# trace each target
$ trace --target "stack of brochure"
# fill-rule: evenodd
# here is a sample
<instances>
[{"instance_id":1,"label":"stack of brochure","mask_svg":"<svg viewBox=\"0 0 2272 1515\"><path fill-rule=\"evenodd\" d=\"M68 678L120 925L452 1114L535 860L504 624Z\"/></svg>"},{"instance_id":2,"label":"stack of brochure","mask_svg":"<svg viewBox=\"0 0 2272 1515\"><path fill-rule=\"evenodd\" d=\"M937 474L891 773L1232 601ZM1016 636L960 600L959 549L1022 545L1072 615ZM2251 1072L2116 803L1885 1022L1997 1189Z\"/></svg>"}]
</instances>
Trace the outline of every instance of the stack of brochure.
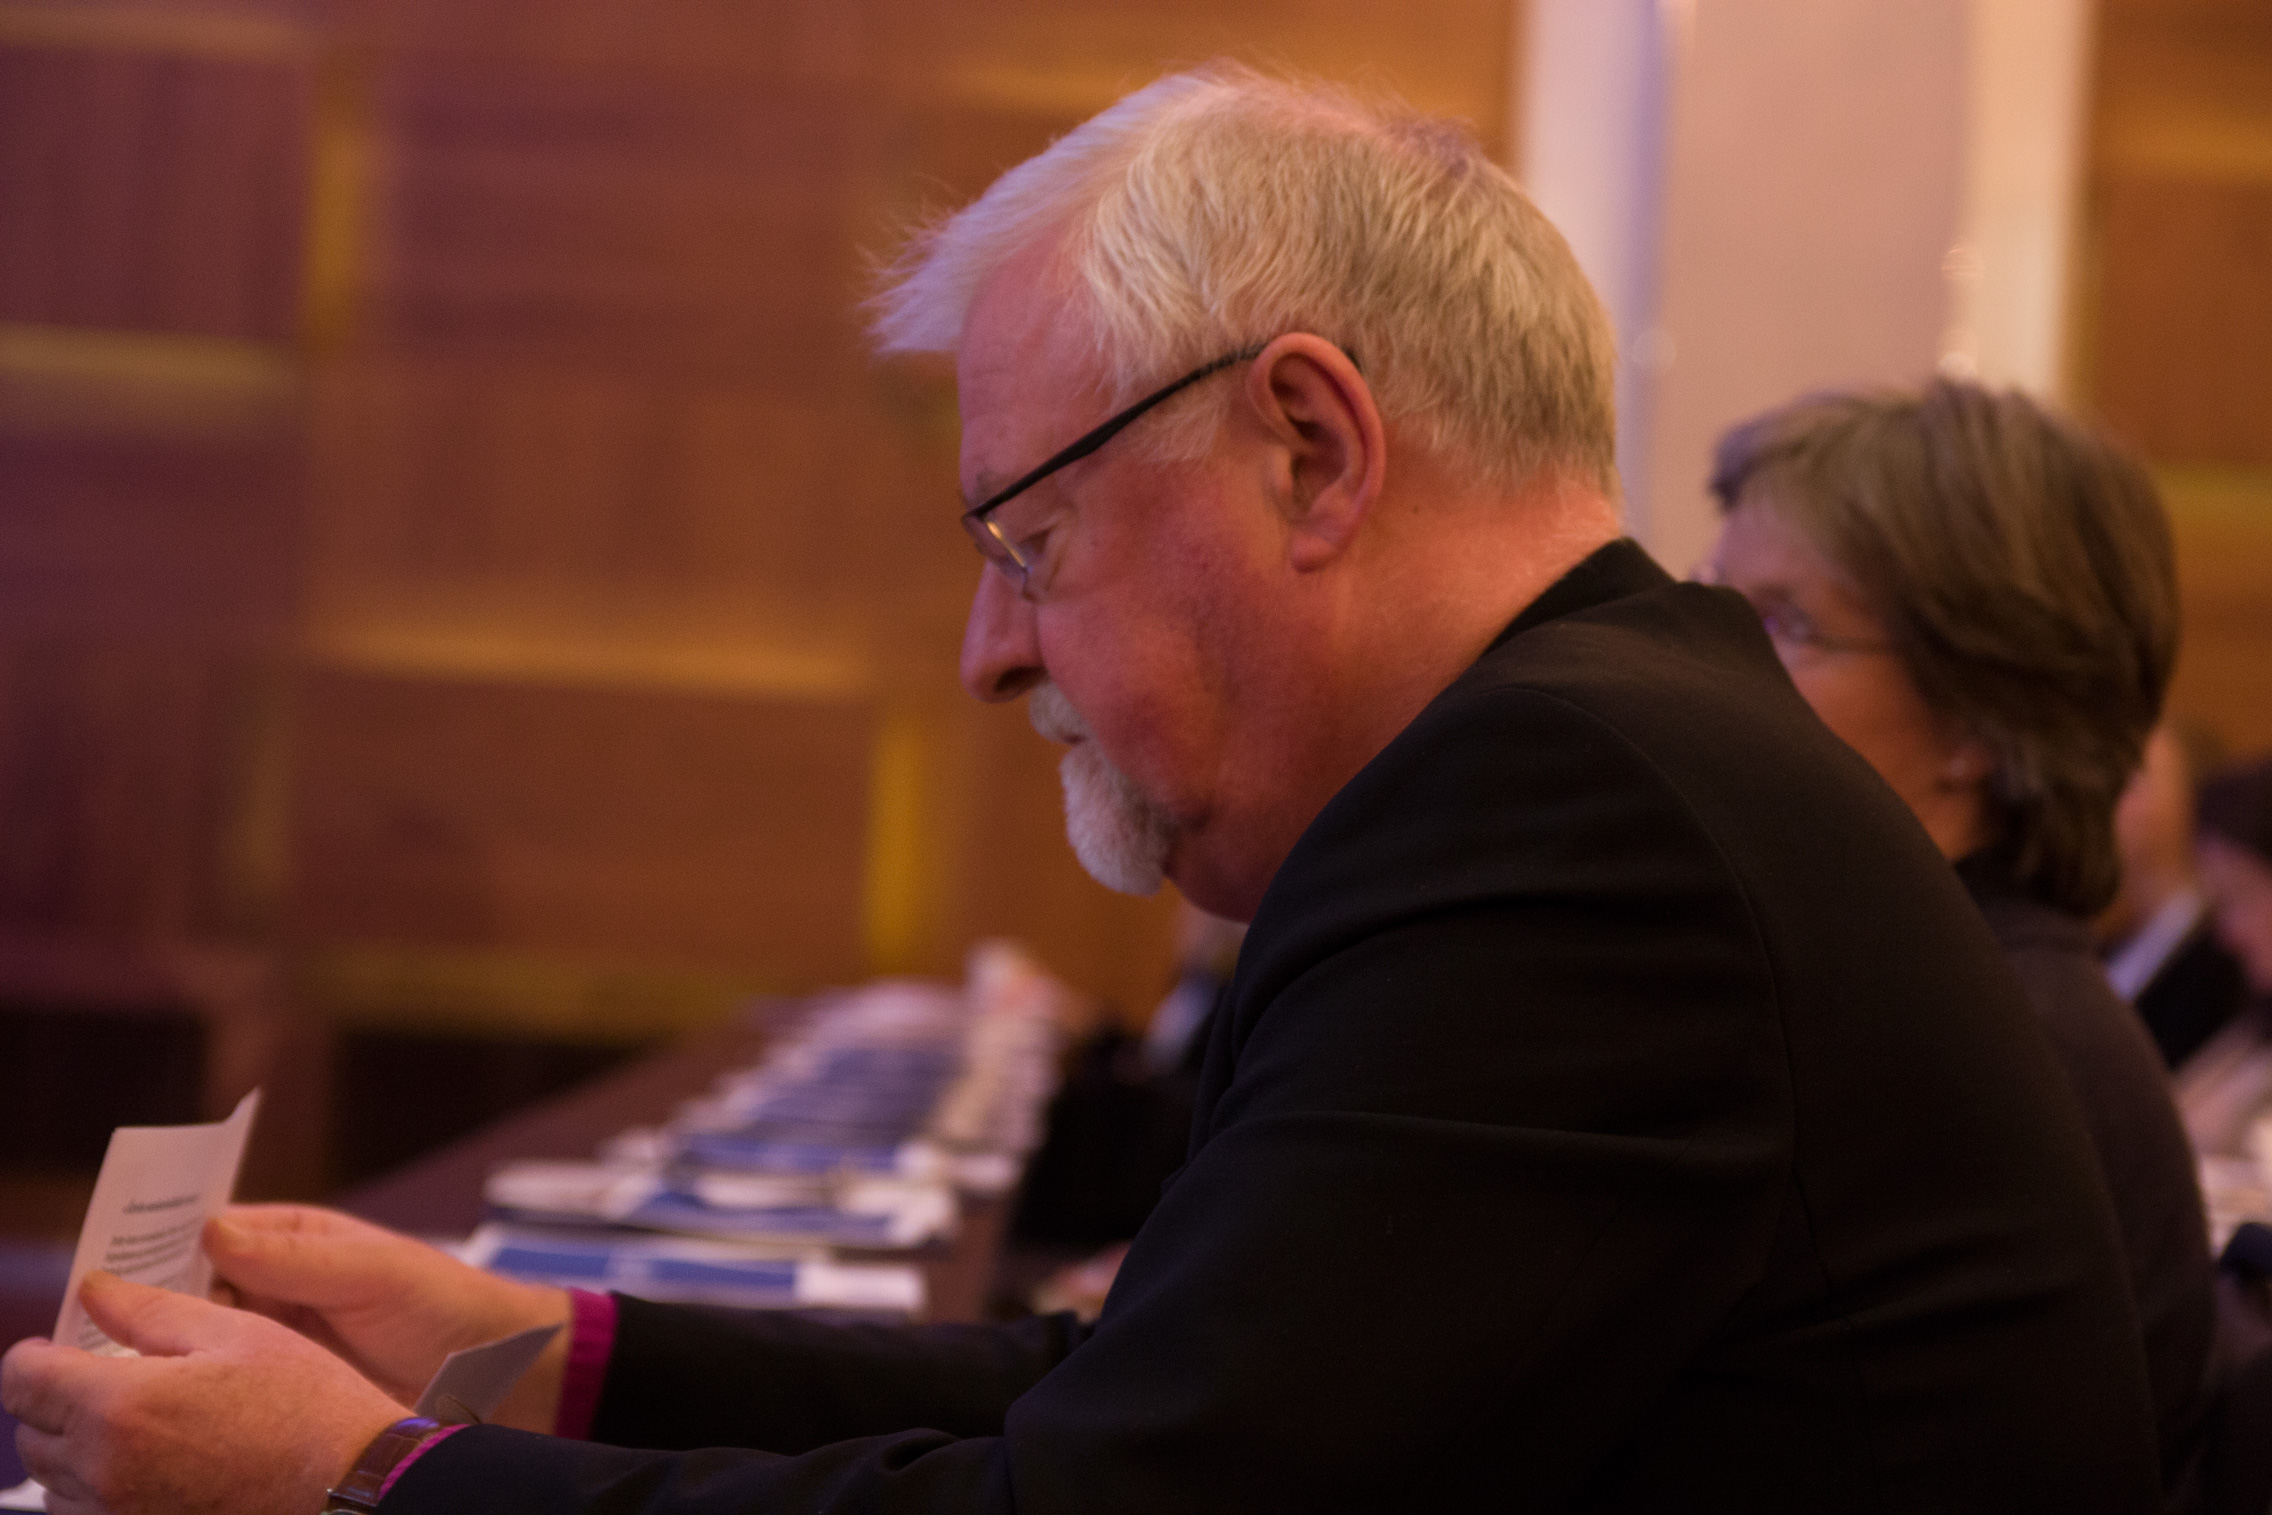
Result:
<instances>
[{"instance_id":1,"label":"stack of brochure","mask_svg":"<svg viewBox=\"0 0 2272 1515\"><path fill-rule=\"evenodd\" d=\"M619 1133L591 1162L515 1162L490 1175L485 1196L496 1217L467 1244L470 1261L509 1275L674 1300L915 1315L924 1308L922 1273L908 1254L952 1239L962 1193L1001 1193L1015 1184L1041 1133L1043 1111L1054 1089L1066 991L1014 946L989 942L975 953L965 988L894 980L813 999L776 1037L758 1066L732 1071L663 1127Z\"/></svg>"}]
</instances>

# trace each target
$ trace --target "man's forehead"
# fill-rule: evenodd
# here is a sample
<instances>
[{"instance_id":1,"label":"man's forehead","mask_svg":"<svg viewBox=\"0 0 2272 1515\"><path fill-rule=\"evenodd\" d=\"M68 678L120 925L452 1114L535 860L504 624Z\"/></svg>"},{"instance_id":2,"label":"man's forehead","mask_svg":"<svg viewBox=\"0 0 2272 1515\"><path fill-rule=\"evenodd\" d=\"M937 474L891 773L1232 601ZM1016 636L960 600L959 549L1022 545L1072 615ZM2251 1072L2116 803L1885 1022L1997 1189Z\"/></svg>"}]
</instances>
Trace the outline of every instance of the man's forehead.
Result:
<instances>
[{"instance_id":1,"label":"man's forehead","mask_svg":"<svg viewBox=\"0 0 2272 1515\"><path fill-rule=\"evenodd\" d=\"M1080 333L1066 317L1066 300L1041 283L1017 284L1002 277L1015 271L1007 263L984 287L971 309L957 356L957 389L962 421L963 484L975 503L1002 487L1092 424L1099 388Z\"/></svg>"}]
</instances>

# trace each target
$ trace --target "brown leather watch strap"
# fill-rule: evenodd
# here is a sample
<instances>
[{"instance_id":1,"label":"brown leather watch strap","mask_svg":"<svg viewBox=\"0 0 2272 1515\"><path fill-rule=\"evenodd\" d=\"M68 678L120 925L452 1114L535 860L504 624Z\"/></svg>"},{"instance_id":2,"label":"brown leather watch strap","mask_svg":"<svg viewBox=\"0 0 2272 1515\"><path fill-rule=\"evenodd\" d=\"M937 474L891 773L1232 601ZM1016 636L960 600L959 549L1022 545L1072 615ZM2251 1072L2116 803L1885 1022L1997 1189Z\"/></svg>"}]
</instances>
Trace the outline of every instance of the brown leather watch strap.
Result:
<instances>
[{"instance_id":1,"label":"brown leather watch strap","mask_svg":"<svg viewBox=\"0 0 2272 1515\"><path fill-rule=\"evenodd\" d=\"M392 1471L432 1434L445 1428L437 1421L415 1416L398 1421L379 1434L367 1447L349 1474L337 1485L329 1489L321 1515L369 1515L378 1508L381 1491Z\"/></svg>"}]
</instances>

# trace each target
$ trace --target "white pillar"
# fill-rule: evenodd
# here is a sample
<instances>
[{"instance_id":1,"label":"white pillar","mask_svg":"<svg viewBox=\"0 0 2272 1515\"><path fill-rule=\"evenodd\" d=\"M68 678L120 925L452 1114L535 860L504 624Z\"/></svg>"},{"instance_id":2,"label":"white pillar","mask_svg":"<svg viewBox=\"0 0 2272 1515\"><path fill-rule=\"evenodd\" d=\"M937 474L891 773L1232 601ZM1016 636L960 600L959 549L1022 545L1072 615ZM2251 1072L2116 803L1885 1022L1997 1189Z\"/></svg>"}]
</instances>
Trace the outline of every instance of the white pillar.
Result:
<instances>
[{"instance_id":1,"label":"white pillar","mask_svg":"<svg viewBox=\"0 0 2272 1515\"><path fill-rule=\"evenodd\" d=\"M1704 554L1717 530L1716 511L1705 489L1715 440L1729 424L1811 389L1915 382L1932 372L1945 323L1944 258L1954 239L1961 205L1966 28L1965 0L1700 0L1677 86L1666 202L1662 315L1674 356L1658 382L1649 446L1649 547L1668 569L1683 574Z\"/></svg>"},{"instance_id":2,"label":"white pillar","mask_svg":"<svg viewBox=\"0 0 2272 1515\"><path fill-rule=\"evenodd\" d=\"M1947 259L1950 313L1939 354L1943 371L2058 399L2066 394L2072 257L2084 164L2094 19L2090 0L1971 0L1964 210L1957 243Z\"/></svg>"},{"instance_id":3,"label":"white pillar","mask_svg":"<svg viewBox=\"0 0 2272 1515\"><path fill-rule=\"evenodd\" d=\"M2091 0L1531 0L1523 57L1521 177L1572 242L1620 328L1620 465L1626 480L1629 526L1670 570L1686 572L1708 546L1718 523L1705 487L1714 441L1730 424L1814 388L1917 384L1939 367L2053 394L2058 391L2089 59Z\"/></svg>"},{"instance_id":4,"label":"white pillar","mask_svg":"<svg viewBox=\"0 0 2272 1515\"><path fill-rule=\"evenodd\" d=\"M1531 0L1521 52L1517 175L1536 203L1559 226L1608 309L1618 335L1619 470L1627 493L1628 528L1646 538L1648 381L1665 346L1657 325L1664 163L1672 71L1667 0Z\"/></svg>"}]
</instances>

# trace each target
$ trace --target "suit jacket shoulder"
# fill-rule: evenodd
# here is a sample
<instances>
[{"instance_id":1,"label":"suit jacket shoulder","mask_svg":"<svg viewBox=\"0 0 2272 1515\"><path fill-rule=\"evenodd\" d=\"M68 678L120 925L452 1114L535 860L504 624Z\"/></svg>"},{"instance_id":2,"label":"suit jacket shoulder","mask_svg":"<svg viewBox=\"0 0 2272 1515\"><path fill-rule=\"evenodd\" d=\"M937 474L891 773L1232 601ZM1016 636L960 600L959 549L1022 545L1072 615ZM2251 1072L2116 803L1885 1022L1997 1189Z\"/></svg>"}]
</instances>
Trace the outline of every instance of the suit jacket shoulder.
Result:
<instances>
[{"instance_id":1,"label":"suit jacket shoulder","mask_svg":"<svg viewBox=\"0 0 2272 1515\"><path fill-rule=\"evenodd\" d=\"M1191 1174L1203 1171L1214 1145L1300 1118L1431 1120L1473 1142L1492 1132L1508 1171L1471 1173L1464 1196L1414 1189L1441 1206L1500 1205L1521 1216L1526 1240L1500 1244L1507 1313L1466 1325L1536 1369L1505 1413L1546 1442L1537 1464L1598 1478L1603 1425L1628 1439L1625 1471L1595 1491L1620 1509L1727 1479L1726 1497L1753 1507L1954 1508L2044 1498L2043 1469L2067 1469L2073 1498L2119 1509L2154 1480L2142 1367L2106 1196L2068 1094L2008 970L1955 878L1906 809L1798 699L1747 606L1729 593L1671 583L1628 546L1607 550L1552 593L1324 809L1271 885L1249 937L1204 1076ZM1984 1301L2016 1288L2036 1302L2034 1323L1983 1323ZM1513 1303L1547 1298L1560 1305L1559 1335ZM1773 1471L1779 1491L1742 1485L1745 1464Z\"/></svg>"}]
</instances>

